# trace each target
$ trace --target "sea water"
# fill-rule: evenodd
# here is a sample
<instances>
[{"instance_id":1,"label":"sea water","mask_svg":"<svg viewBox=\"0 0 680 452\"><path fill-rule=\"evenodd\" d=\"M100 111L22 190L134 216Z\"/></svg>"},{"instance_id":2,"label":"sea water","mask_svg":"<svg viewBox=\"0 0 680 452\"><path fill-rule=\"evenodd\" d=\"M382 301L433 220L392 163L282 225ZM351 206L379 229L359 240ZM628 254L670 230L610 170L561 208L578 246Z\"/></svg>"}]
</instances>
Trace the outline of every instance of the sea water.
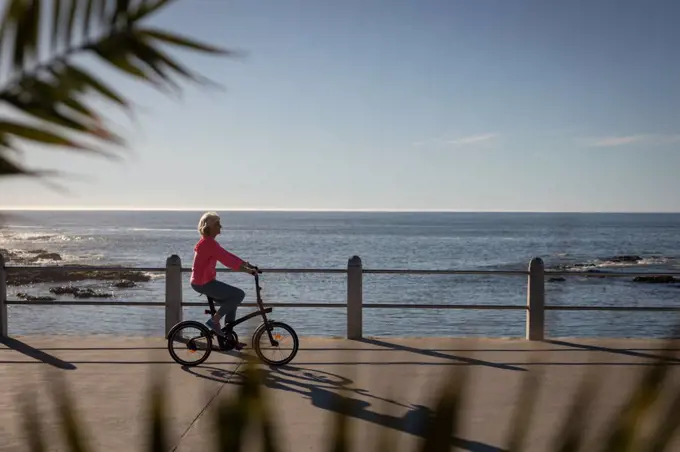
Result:
<instances>
[{"instance_id":1,"label":"sea water","mask_svg":"<svg viewBox=\"0 0 680 452\"><path fill-rule=\"evenodd\" d=\"M680 306L680 284L642 284L630 278L602 278L584 277L591 271L680 272L680 214L468 213L320 212L221 212L223 231L217 239L225 248L265 270L261 278L266 302L346 303L346 276L342 274L266 274L266 268L346 268L349 257L359 255L366 269L526 270L532 257L542 257L548 270L567 270L575 276L545 283L547 305L627 306ZM37 265L81 264L164 267L168 255L179 254L183 267L190 267L194 246L199 237L196 226L202 212L150 211L5 211L0 234L0 247L18 253L39 249L60 254L62 261L38 261ZM368 303L526 305L526 276L488 275L422 275L368 274L364 276L364 301ZM9 329L11 334L88 334L163 335L164 327L163 307L9 305ZM365 309L363 334L379 336L465 336L522 337L525 330L525 311L406 309ZM546 334L558 337L663 337L680 321L680 314L643 312L547 311ZM341 308L276 308L272 317L292 324L301 336L343 336L346 331L346 310ZM164 273L156 273L151 280L126 289L111 288L111 282L93 281L72 283L110 292L113 300L164 302ZM251 275L219 272L218 278L246 290L246 302L254 302L254 285ZM59 283L8 287L8 299L17 299L17 294L50 295L49 289ZM183 273L184 302L204 301L189 286L189 273ZM184 318L207 319L202 308L185 307ZM241 307L239 316L253 308ZM67 294L57 299L74 299ZM637 256L633 260L621 256Z\"/></svg>"}]
</instances>

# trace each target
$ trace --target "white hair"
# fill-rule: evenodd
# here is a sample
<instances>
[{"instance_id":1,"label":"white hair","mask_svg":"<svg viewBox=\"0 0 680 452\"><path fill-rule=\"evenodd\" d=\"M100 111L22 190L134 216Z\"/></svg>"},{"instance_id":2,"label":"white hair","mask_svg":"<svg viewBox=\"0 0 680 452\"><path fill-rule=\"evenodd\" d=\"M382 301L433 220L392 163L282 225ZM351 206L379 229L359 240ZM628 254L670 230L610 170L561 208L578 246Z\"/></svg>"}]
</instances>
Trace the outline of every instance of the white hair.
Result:
<instances>
[{"instance_id":1,"label":"white hair","mask_svg":"<svg viewBox=\"0 0 680 452\"><path fill-rule=\"evenodd\" d=\"M198 232L204 237L207 233L209 228L221 220L219 216L216 212L207 212L202 215L199 221L198 226Z\"/></svg>"}]
</instances>

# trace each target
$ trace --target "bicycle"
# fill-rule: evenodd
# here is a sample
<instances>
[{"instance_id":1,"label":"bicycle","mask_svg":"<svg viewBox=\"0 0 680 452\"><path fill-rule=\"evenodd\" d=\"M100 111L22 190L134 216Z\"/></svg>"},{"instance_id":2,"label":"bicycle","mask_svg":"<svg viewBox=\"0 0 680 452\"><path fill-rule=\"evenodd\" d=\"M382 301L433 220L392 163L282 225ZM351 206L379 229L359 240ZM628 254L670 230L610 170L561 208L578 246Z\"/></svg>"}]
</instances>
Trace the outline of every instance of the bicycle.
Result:
<instances>
[{"instance_id":1,"label":"bicycle","mask_svg":"<svg viewBox=\"0 0 680 452\"><path fill-rule=\"evenodd\" d=\"M262 315L263 322L253 333L252 340L255 351L259 359L267 364L275 366L282 366L292 361L298 352L299 340L294 328L285 323L268 319L266 314L273 311L272 307L265 308L261 295L261 287L259 283L259 275L263 272L256 268L254 275L258 310L250 313L231 322L226 322L222 329L224 337L219 335L203 323L193 320L182 321L173 326L167 335L169 352L174 361L181 365L189 367L199 365L207 360L213 350L213 334L217 339L220 350L227 351L234 349L239 342L238 337L233 328L237 325L259 315ZM277 327L289 333L292 340L292 346L288 355L279 360L272 359L265 357L261 343L262 339L268 340L271 347L279 347L282 337L282 333L272 333ZM193 357L200 349L198 342L204 337L206 341L204 348L205 354L194 361L188 361L180 358L173 348L174 340L184 344L186 352ZM182 331L190 328L197 329L200 333L187 340L181 335ZM210 308L204 312L214 317L216 311L213 298L206 296Z\"/></svg>"}]
</instances>

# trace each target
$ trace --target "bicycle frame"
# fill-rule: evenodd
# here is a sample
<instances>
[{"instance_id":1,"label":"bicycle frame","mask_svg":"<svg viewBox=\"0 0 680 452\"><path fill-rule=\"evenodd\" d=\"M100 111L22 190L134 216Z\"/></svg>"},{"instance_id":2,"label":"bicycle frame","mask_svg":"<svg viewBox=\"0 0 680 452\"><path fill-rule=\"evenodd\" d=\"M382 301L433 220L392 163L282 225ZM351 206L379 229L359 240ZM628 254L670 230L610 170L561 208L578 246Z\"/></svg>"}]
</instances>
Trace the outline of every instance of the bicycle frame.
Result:
<instances>
[{"instance_id":1,"label":"bicycle frame","mask_svg":"<svg viewBox=\"0 0 680 452\"><path fill-rule=\"evenodd\" d=\"M263 323L266 328L268 325L268 320L266 314L273 311L272 307L265 308L263 302L261 295L261 287L259 283L259 271L254 274L256 289L256 299L258 307L258 310L250 313L231 322L225 322L224 330L235 327L237 325L257 316L261 315L263 319ZM205 311L206 314L215 315L216 311L213 298L206 296L207 297L210 309ZM272 336L270 328L267 328L267 332L272 345L276 345L277 343Z\"/></svg>"}]
</instances>

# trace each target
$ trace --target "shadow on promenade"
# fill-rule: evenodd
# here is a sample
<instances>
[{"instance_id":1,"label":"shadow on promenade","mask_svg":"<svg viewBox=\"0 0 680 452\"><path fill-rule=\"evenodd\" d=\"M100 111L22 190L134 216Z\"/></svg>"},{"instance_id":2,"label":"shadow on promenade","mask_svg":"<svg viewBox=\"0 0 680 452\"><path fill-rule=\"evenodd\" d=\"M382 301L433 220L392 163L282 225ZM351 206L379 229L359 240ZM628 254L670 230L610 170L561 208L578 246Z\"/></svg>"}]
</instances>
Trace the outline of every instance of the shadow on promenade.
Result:
<instances>
[{"instance_id":1,"label":"shadow on promenade","mask_svg":"<svg viewBox=\"0 0 680 452\"><path fill-rule=\"evenodd\" d=\"M8 348L19 352L38 361L55 367L60 369L69 370L73 370L77 368L73 363L66 362L54 356L33 347L19 340L9 337L4 337L0 336L0 343L8 347Z\"/></svg>"},{"instance_id":2,"label":"shadow on promenade","mask_svg":"<svg viewBox=\"0 0 680 452\"><path fill-rule=\"evenodd\" d=\"M325 371L288 365L278 368L261 368L263 382L266 388L294 393L309 400L314 407L340 414L341 398L334 390L341 390L349 403L343 404L348 409L344 413L357 419L423 438L433 413L427 406L403 403L377 396L364 389L351 387L353 382L349 378ZM208 366L182 367L185 371L198 377L226 384L237 385L243 384L243 377L240 373ZM476 441L453 437L450 445L471 452L505 452L504 449ZM372 403L350 396L351 393L394 407L407 410L403 416L379 413L370 409Z\"/></svg>"}]
</instances>

